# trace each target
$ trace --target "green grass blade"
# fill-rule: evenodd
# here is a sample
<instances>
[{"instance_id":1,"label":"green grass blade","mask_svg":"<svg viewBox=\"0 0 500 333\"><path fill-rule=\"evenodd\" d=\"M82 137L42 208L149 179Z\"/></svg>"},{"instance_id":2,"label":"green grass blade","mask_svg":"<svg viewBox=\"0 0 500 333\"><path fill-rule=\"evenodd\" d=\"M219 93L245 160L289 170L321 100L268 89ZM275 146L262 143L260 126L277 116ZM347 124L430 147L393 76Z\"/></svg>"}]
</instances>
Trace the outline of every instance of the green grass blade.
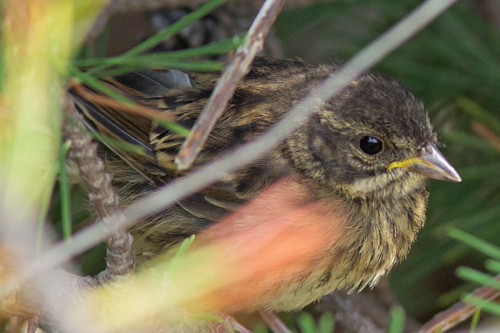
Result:
<instances>
[{"instance_id":1,"label":"green grass blade","mask_svg":"<svg viewBox=\"0 0 500 333\"><path fill-rule=\"evenodd\" d=\"M194 241L195 237L195 235L193 235L183 241L179 247L169 263L168 262L167 276L172 273L176 271L176 269L178 269L180 261L181 261L183 257L188 251Z\"/></svg>"},{"instance_id":2,"label":"green grass blade","mask_svg":"<svg viewBox=\"0 0 500 333\"><path fill-rule=\"evenodd\" d=\"M475 296L470 295L466 295L463 300L468 303L481 308L482 310L487 311L496 315L500 315L500 304L499 304L489 301L483 299Z\"/></svg>"},{"instance_id":3,"label":"green grass blade","mask_svg":"<svg viewBox=\"0 0 500 333\"><path fill-rule=\"evenodd\" d=\"M489 270L495 273L500 273L500 261L495 260L491 259L487 259L485 262L485 267Z\"/></svg>"},{"instance_id":4,"label":"green grass blade","mask_svg":"<svg viewBox=\"0 0 500 333\"><path fill-rule=\"evenodd\" d=\"M135 70L140 69L157 67L162 68L175 69L189 71L221 71L224 67L223 63L216 61L181 61L174 59L168 59L162 58L161 53L148 56L140 57L123 58L121 57L113 58L107 63L111 66L119 65L133 67ZM99 72L91 71L93 75ZM126 69L126 72L130 72L130 69Z\"/></svg>"},{"instance_id":5,"label":"green grass blade","mask_svg":"<svg viewBox=\"0 0 500 333\"><path fill-rule=\"evenodd\" d=\"M156 34L140 44L121 55L120 57L128 57L140 54L148 50L162 42L164 40L170 37L191 24L191 23L204 16L217 7L228 0L211 0L198 8L198 9L188 14L176 22ZM107 65L101 65L93 68L87 73L93 74L107 68Z\"/></svg>"},{"instance_id":6,"label":"green grass blade","mask_svg":"<svg viewBox=\"0 0 500 333\"><path fill-rule=\"evenodd\" d=\"M69 66L69 70L71 74L72 74L79 80L83 83L103 93L112 98L124 103L134 105L133 101L130 100L114 91L95 78L87 72L83 72L73 66Z\"/></svg>"},{"instance_id":7,"label":"green grass blade","mask_svg":"<svg viewBox=\"0 0 500 333\"><path fill-rule=\"evenodd\" d=\"M477 36L472 35L465 25L464 22L457 18L457 16L454 12L450 11L441 17L441 21L447 29L447 34L454 35L456 40L460 40L461 42L456 44L456 46L462 49L479 61L483 65L477 67L482 67L486 70L498 73L497 60L494 54L488 48L483 46L478 40Z\"/></svg>"},{"instance_id":8,"label":"green grass blade","mask_svg":"<svg viewBox=\"0 0 500 333\"><path fill-rule=\"evenodd\" d=\"M119 101L128 104L135 105L135 103L106 86L87 72L83 72L73 66L68 66L71 73L82 82L106 95ZM163 126L171 129L181 135L186 136L189 131L180 125L173 123L168 122L162 119L155 119Z\"/></svg>"},{"instance_id":9,"label":"green grass blade","mask_svg":"<svg viewBox=\"0 0 500 333\"><path fill-rule=\"evenodd\" d=\"M474 333L479 321L481 310L479 307L474 313L473 317L472 318L471 324L470 333Z\"/></svg>"},{"instance_id":10,"label":"green grass blade","mask_svg":"<svg viewBox=\"0 0 500 333\"><path fill-rule=\"evenodd\" d=\"M319 323L319 333L331 333L334 331L335 319L334 315L328 312L329 313L324 313L321 317Z\"/></svg>"},{"instance_id":11,"label":"green grass blade","mask_svg":"<svg viewBox=\"0 0 500 333\"><path fill-rule=\"evenodd\" d=\"M228 0L211 0L198 8L198 9L188 14L176 22L169 26L135 47L126 52L125 52L123 56L130 56L138 54L148 50L162 42L164 40L170 37L184 28L188 26L195 21L204 16Z\"/></svg>"},{"instance_id":12,"label":"green grass blade","mask_svg":"<svg viewBox=\"0 0 500 333\"><path fill-rule=\"evenodd\" d=\"M90 131L91 135L97 139L99 141L103 143L109 147L115 148L128 152L141 155L146 153L146 149L142 146L121 141L111 138L102 135L96 131Z\"/></svg>"},{"instance_id":13,"label":"green grass blade","mask_svg":"<svg viewBox=\"0 0 500 333\"><path fill-rule=\"evenodd\" d=\"M492 129L500 135L500 120L488 112L473 101L464 97L460 97L458 100L458 105L466 112L472 116Z\"/></svg>"},{"instance_id":14,"label":"green grass blade","mask_svg":"<svg viewBox=\"0 0 500 333\"><path fill-rule=\"evenodd\" d=\"M173 131L184 137L187 137L190 131L190 130L178 124L169 122L164 120L157 120L159 119L155 120L163 127L164 127Z\"/></svg>"},{"instance_id":15,"label":"green grass blade","mask_svg":"<svg viewBox=\"0 0 500 333\"><path fill-rule=\"evenodd\" d=\"M391 317L388 329L387 328L387 333L402 333L404 329L405 323L405 313L404 309L400 306L394 306L391 310Z\"/></svg>"},{"instance_id":16,"label":"green grass blade","mask_svg":"<svg viewBox=\"0 0 500 333\"><path fill-rule=\"evenodd\" d=\"M297 322L301 332L304 333L315 333L316 331L316 327L315 322L311 314L307 312L302 312L298 315Z\"/></svg>"},{"instance_id":17,"label":"green grass blade","mask_svg":"<svg viewBox=\"0 0 500 333\"><path fill-rule=\"evenodd\" d=\"M496 259L500 259L500 248L484 241L461 230L454 228L450 227L447 231L447 235L458 240L485 254Z\"/></svg>"},{"instance_id":18,"label":"green grass blade","mask_svg":"<svg viewBox=\"0 0 500 333\"><path fill-rule=\"evenodd\" d=\"M466 147L472 148L488 154L499 154L498 150L497 150L487 141L481 138L459 131L451 130L442 133L442 136L446 141L460 144Z\"/></svg>"},{"instance_id":19,"label":"green grass blade","mask_svg":"<svg viewBox=\"0 0 500 333\"><path fill-rule=\"evenodd\" d=\"M53 198L53 191L47 192L42 197L42 201L40 205L40 210L39 214L37 230L36 239L36 245L35 250L38 255L42 248L42 242L44 238L44 232L45 224L47 220L47 214L50 208L51 202ZM46 171L48 172L56 174L58 171L56 167L55 170Z\"/></svg>"},{"instance_id":20,"label":"green grass blade","mask_svg":"<svg viewBox=\"0 0 500 333\"><path fill-rule=\"evenodd\" d=\"M142 60L145 63L150 63L159 60L163 61L168 60L173 60L198 56L223 54L233 50L243 43L246 33L234 37L225 39L221 41L211 43L201 47L182 50L134 56L123 57L123 56L107 58L97 58L76 60L75 65L79 67L84 67L104 65L108 66L134 63L141 63Z\"/></svg>"},{"instance_id":21,"label":"green grass blade","mask_svg":"<svg viewBox=\"0 0 500 333\"><path fill-rule=\"evenodd\" d=\"M61 200L61 219L62 223L63 237L66 241L70 241L72 232L71 204L70 203L70 187L66 167L66 156L71 144L72 143L68 141L63 144L60 151L59 156L59 180Z\"/></svg>"},{"instance_id":22,"label":"green grass blade","mask_svg":"<svg viewBox=\"0 0 500 333\"><path fill-rule=\"evenodd\" d=\"M490 287L495 288L500 290L500 282L493 277L489 275L467 267L458 267L456 271L456 275L461 278L467 281L476 283L481 285L485 285Z\"/></svg>"}]
</instances>

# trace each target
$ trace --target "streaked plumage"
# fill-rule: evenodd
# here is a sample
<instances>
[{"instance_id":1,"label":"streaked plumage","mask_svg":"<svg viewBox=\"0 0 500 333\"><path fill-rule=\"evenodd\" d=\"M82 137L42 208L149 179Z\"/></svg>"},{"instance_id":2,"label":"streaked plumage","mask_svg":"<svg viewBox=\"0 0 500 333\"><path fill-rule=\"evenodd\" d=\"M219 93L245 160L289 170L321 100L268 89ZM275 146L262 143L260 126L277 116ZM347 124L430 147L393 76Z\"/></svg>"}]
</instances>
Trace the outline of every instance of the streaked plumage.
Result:
<instances>
[{"instance_id":1,"label":"streaked plumage","mask_svg":"<svg viewBox=\"0 0 500 333\"><path fill-rule=\"evenodd\" d=\"M137 256L150 257L163 252L192 234L200 232L243 203L254 198L281 179L292 179L299 192L308 193L306 202L330 203L340 211L331 223L338 223L343 236L330 247L318 254L320 258L300 275L289 279L271 300L264 298L258 306L278 310L299 308L338 288L359 288L374 284L397 263L404 259L419 230L424 224L428 193L426 189L427 176L445 180L460 181L459 176L436 149L436 137L422 103L393 78L368 72L353 82L336 98L329 101L272 153L150 219L139 223L130 229L135 238L134 247ZM266 130L283 116L312 89L335 71L336 65L313 66L300 61L286 61L257 58L247 76L239 85L224 114L217 124L192 168L214 160ZM76 104L85 116L89 127L111 138L142 146L142 153L135 153L113 148L121 158L111 153L107 158L108 169L115 174L115 184L124 204L183 174L175 169L173 161L183 141L182 137L154 121L93 104L74 94ZM181 125L191 128L216 84L219 73L186 73L168 70L145 70L102 80L110 87L140 104L174 113Z\"/></svg>"}]
</instances>

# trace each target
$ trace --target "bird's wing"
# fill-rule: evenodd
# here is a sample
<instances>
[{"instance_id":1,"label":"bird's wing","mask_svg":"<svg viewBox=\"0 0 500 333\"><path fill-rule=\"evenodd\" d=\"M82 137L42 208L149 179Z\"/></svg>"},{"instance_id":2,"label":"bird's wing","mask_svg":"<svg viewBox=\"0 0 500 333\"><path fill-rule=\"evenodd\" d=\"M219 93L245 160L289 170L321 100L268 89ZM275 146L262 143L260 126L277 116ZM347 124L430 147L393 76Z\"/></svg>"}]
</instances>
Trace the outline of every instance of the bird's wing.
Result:
<instances>
[{"instance_id":1,"label":"bird's wing","mask_svg":"<svg viewBox=\"0 0 500 333\"><path fill-rule=\"evenodd\" d=\"M90 102L88 96L95 96L102 98L101 94L90 88L86 87L82 88L86 93L86 97L82 96L75 89L69 90L77 108L84 117L85 124L103 144L113 151L144 177L151 180L145 167L157 165L157 161L154 146L150 141L149 134L151 127L151 120L147 118L116 109L97 100ZM178 86L189 86L190 82L186 73L176 70L168 70L160 71L146 70L144 71L134 72L110 78L103 79L101 83L115 92L132 100L141 105L156 107L155 105L151 105L154 101Z\"/></svg>"},{"instance_id":2,"label":"bird's wing","mask_svg":"<svg viewBox=\"0 0 500 333\"><path fill-rule=\"evenodd\" d=\"M183 137L171 129L153 120L90 101L73 90L71 93L79 111L84 115L86 126L96 133L101 141L143 176L145 180L157 186L181 175L177 170L173 161L184 141ZM195 73L191 75L175 70L144 70L137 72L133 72L101 80L105 85L140 105L174 113L177 118L177 123L191 129L209 97L218 78L218 73ZM180 202L179 205L187 212L195 217L213 221L219 220L225 213L234 209L243 202L253 197L277 179L290 174L290 167L281 154L276 154L228 176L216 184ZM219 157L262 132L275 120L269 110L256 108L256 103L263 100L254 101L251 95L249 101L232 101L223 117L217 124L194 164L194 169ZM126 149L122 143L133 145L138 149ZM242 103L245 107L239 108Z\"/></svg>"}]
</instances>

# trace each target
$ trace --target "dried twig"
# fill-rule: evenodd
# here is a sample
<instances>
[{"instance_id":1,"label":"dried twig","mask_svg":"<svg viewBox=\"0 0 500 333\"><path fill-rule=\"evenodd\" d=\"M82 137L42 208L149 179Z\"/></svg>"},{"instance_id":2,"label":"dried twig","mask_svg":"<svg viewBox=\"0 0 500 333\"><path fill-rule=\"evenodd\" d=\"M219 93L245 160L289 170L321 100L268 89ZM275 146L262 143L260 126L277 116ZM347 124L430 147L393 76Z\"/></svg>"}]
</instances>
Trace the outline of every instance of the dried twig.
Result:
<instances>
[{"instance_id":1,"label":"dried twig","mask_svg":"<svg viewBox=\"0 0 500 333\"><path fill-rule=\"evenodd\" d=\"M80 177L83 181L88 192L90 199L98 213L103 224L113 216L119 219L123 219L120 213L118 197L114 192L112 186L112 176L104 171L104 162L97 156L97 144L93 143L91 137L82 126L81 115L78 114L73 103L69 102L64 111L79 123L72 124L67 121L63 126L63 139L71 142L69 153L69 157L75 161L78 167ZM131 272L134 268L133 252L131 246L133 239L129 232L120 227L116 227L114 231L107 241L108 248L107 249L106 259L107 265L106 269L97 276L98 281L102 283Z\"/></svg>"},{"instance_id":2,"label":"dried twig","mask_svg":"<svg viewBox=\"0 0 500 333\"><path fill-rule=\"evenodd\" d=\"M264 320L268 325L271 330L276 333L292 333L292 332L281 320L275 313L268 311L259 311L259 313Z\"/></svg>"},{"instance_id":3,"label":"dried twig","mask_svg":"<svg viewBox=\"0 0 500 333\"><path fill-rule=\"evenodd\" d=\"M446 310L437 314L418 331L415 333L423 333L444 332L454 327L471 316L476 311L478 307L473 305L468 304L462 301L456 303ZM490 301L500 296L500 291L494 288L485 286L477 289L470 294L472 296L478 297L486 301ZM500 275L496 275L495 279L500 282Z\"/></svg>"},{"instance_id":4,"label":"dried twig","mask_svg":"<svg viewBox=\"0 0 500 333\"><path fill-rule=\"evenodd\" d=\"M264 39L286 0L266 0L254 21L250 29L244 44L240 46L231 59L229 64L224 71L211 96L197 120L181 148L179 153L175 160L178 169L183 170L187 169L191 166L209 135L219 117L222 115L230 99L233 95L241 78L248 73L249 67L254 57L262 48Z\"/></svg>"},{"instance_id":5,"label":"dried twig","mask_svg":"<svg viewBox=\"0 0 500 333\"><path fill-rule=\"evenodd\" d=\"M27 327L27 333L36 333L36 331L38 327L38 319L39 318L35 317L28 320Z\"/></svg>"},{"instance_id":6,"label":"dried twig","mask_svg":"<svg viewBox=\"0 0 500 333\"><path fill-rule=\"evenodd\" d=\"M215 323L211 325L212 330L216 333L224 333L229 332L231 333L236 331L242 333L252 333L252 331L246 328L233 317L229 315L223 313L220 317L223 319L223 323Z\"/></svg>"}]
</instances>

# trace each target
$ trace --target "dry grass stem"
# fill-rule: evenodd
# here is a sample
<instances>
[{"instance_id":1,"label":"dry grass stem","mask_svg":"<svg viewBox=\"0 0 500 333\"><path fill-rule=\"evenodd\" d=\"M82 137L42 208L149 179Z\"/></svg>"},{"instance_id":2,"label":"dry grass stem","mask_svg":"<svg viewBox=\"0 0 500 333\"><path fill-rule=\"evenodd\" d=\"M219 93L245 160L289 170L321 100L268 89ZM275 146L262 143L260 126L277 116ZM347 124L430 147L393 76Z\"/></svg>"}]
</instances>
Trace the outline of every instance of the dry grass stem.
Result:
<instances>
[{"instance_id":1,"label":"dry grass stem","mask_svg":"<svg viewBox=\"0 0 500 333\"><path fill-rule=\"evenodd\" d=\"M292 332L281 320L275 313L268 311L259 311L259 313L268 326L273 332L278 333L292 333Z\"/></svg>"},{"instance_id":2,"label":"dry grass stem","mask_svg":"<svg viewBox=\"0 0 500 333\"><path fill-rule=\"evenodd\" d=\"M418 331L414 333L424 333L445 332L472 316L479 307L468 304L462 301L456 303L446 310L437 314ZM483 286L473 291L470 295L483 299L486 301L492 301L500 296L500 290L490 287ZM500 275L496 275L495 279L500 282Z\"/></svg>"},{"instance_id":3,"label":"dry grass stem","mask_svg":"<svg viewBox=\"0 0 500 333\"><path fill-rule=\"evenodd\" d=\"M193 163L217 121L224 111L229 101L233 95L241 78L247 74L251 63L255 56L263 47L264 39L284 4L285 0L266 0L254 21L249 31L244 44L240 46L230 60L211 96L190 132L179 153L175 160L178 169L183 170L188 169Z\"/></svg>"},{"instance_id":4,"label":"dry grass stem","mask_svg":"<svg viewBox=\"0 0 500 333\"><path fill-rule=\"evenodd\" d=\"M79 175L85 185L90 199L97 211L100 217L100 223L105 223L113 216L119 219L123 219L120 213L118 196L114 192L112 186L112 176L104 171L104 162L97 156L97 144L92 142L92 138L85 130L82 125L81 117L74 108L73 103L69 103L71 111L67 110L66 113L71 113L77 122L76 124L71 124L67 121L63 126L63 135L64 141L71 141L69 157L75 161L79 170ZM101 272L97 277L98 281L101 283L108 281L125 274L133 272L134 268L134 260L131 246L133 239L129 232L118 226L107 242L108 247L106 257L107 266L105 271Z\"/></svg>"}]
</instances>

